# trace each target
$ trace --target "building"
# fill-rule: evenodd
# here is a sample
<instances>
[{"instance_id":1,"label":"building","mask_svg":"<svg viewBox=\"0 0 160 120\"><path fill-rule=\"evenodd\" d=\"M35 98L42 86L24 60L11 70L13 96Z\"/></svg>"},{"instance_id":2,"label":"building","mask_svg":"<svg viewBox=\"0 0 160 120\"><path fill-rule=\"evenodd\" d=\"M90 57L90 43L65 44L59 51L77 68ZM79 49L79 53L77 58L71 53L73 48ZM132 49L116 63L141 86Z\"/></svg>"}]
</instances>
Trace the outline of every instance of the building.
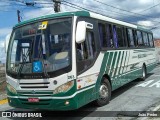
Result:
<instances>
[{"instance_id":1,"label":"building","mask_svg":"<svg viewBox=\"0 0 160 120\"><path fill-rule=\"evenodd\" d=\"M156 51L156 59L157 63L160 63L160 39L155 39L154 42L155 47Z\"/></svg>"}]
</instances>

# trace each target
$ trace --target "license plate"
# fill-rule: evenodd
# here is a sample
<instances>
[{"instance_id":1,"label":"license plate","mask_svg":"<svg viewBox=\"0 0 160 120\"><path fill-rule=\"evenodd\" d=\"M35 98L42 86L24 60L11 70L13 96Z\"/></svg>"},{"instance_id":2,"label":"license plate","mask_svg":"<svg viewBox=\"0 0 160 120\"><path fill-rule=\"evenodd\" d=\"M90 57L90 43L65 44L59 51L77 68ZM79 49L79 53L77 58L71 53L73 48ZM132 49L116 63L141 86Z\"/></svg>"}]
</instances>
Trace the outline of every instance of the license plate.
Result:
<instances>
[{"instance_id":1,"label":"license plate","mask_svg":"<svg viewBox=\"0 0 160 120\"><path fill-rule=\"evenodd\" d=\"M39 102L39 98L28 98L28 102Z\"/></svg>"}]
</instances>

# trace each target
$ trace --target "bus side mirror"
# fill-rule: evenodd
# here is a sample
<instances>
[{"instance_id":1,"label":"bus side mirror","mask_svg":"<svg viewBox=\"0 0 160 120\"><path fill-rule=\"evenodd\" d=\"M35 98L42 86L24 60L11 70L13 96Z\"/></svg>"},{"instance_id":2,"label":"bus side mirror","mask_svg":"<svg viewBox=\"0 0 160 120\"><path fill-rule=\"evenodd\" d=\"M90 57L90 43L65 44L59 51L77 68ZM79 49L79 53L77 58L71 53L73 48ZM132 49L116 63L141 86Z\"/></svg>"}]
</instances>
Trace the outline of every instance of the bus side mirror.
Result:
<instances>
[{"instance_id":1,"label":"bus side mirror","mask_svg":"<svg viewBox=\"0 0 160 120\"><path fill-rule=\"evenodd\" d=\"M86 22L84 21L80 21L77 23L76 36L76 43L81 43L85 41L86 33Z\"/></svg>"},{"instance_id":2,"label":"bus side mirror","mask_svg":"<svg viewBox=\"0 0 160 120\"><path fill-rule=\"evenodd\" d=\"M86 35L86 29L93 29L93 24L83 21L79 21L77 24L76 35L76 43L81 43L85 41Z\"/></svg>"}]
</instances>

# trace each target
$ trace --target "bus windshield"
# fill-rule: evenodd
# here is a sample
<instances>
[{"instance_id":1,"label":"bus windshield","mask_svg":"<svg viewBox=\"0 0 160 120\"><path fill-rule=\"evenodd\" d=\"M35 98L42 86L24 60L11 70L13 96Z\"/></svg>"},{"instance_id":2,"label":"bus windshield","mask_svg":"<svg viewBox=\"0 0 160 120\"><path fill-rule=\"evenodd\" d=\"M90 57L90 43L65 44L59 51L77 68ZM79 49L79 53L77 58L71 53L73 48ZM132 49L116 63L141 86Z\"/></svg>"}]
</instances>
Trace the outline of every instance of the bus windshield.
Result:
<instances>
[{"instance_id":1,"label":"bus windshield","mask_svg":"<svg viewBox=\"0 0 160 120\"><path fill-rule=\"evenodd\" d=\"M45 21L39 22L16 28L13 32L11 37L8 51L7 62L7 71L11 73L22 74L30 74L37 73L52 72L63 69L67 67L71 64L71 27L72 22L71 18L66 18L64 19L60 19Z\"/></svg>"}]
</instances>

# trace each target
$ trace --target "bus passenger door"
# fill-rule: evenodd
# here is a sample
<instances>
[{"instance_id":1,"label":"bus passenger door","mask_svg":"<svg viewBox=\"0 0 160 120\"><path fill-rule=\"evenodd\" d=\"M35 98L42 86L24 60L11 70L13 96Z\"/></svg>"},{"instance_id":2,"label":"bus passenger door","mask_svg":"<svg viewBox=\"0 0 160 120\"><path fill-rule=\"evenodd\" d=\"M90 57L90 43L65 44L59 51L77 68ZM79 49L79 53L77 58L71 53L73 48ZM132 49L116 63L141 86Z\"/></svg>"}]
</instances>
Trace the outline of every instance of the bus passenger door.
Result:
<instances>
[{"instance_id":1,"label":"bus passenger door","mask_svg":"<svg viewBox=\"0 0 160 120\"><path fill-rule=\"evenodd\" d=\"M83 89L86 88L86 89L92 86L96 83L97 77L97 75L93 69L94 64L98 55L97 48L96 38L95 34L96 34L94 30L92 29L87 29L86 32L86 38L84 42L80 43L76 43L76 49L77 67L77 90ZM84 91L87 92L83 94L85 94L80 102L82 102L82 101L86 103L86 102L90 102L93 98L92 94L94 93L94 88L92 89ZM92 23L90 21L87 23ZM93 22L93 28L94 28L94 24Z\"/></svg>"}]
</instances>

